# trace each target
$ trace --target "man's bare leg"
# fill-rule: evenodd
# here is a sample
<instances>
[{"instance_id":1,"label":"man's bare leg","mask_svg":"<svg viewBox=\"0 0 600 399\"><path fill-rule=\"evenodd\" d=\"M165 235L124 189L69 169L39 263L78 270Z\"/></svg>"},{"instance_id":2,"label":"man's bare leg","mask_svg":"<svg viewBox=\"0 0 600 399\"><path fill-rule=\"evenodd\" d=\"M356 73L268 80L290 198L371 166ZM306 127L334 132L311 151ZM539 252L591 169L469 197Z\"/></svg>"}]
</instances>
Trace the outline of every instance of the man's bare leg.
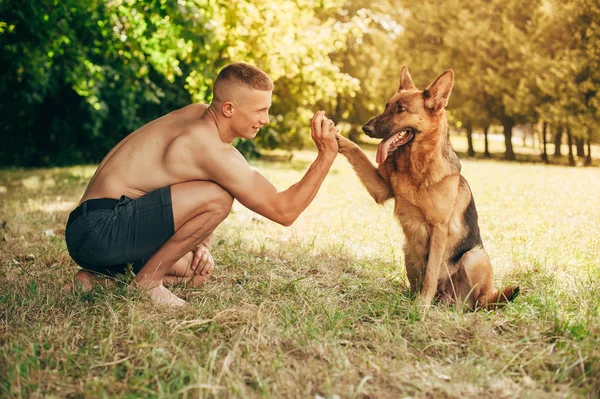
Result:
<instances>
[{"instance_id":1,"label":"man's bare leg","mask_svg":"<svg viewBox=\"0 0 600 399\"><path fill-rule=\"evenodd\" d=\"M214 183L205 181L193 181L178 184L171 186L175 234L160 247L142 268L134 280L134 284L144 290L149 297L156 303L174 306L180 306L186 303L163 286L163 279L180 259L193 250L210 235L219 224L229 215L233 201L232 196L218 185Z\"/></svg>"}]
</instances>

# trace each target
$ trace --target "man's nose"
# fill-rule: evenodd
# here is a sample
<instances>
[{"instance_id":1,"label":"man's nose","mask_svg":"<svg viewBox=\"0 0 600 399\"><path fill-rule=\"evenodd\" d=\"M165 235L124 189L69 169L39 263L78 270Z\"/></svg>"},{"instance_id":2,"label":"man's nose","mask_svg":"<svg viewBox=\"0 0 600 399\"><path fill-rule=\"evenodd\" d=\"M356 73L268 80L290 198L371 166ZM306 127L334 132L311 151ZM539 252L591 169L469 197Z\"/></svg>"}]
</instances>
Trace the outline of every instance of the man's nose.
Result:
<instances>
[{"instance_id":1,"label":"man's nose","mask_svg":"<svg viewBox=\"0 0 600 399\"><path fill-rule=\"evenodd\" d=\"M266 116L262 119L260 123L263 125L266 125L270 123L270 119L268 114L266 114Z\"/></svg>"}]
</instances>

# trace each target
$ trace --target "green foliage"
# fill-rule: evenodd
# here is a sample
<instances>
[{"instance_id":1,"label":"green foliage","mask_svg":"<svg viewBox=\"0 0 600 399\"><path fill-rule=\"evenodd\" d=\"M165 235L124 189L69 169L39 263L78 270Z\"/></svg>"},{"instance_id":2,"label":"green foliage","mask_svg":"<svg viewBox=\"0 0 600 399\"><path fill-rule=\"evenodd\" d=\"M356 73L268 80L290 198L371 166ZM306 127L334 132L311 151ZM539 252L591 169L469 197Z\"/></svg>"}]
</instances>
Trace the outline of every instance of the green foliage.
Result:
<instances>
[{"instance_id":1,"label":"green foliage","mask_svg":"<svg viewBox=\"0 0 600 399\"><path fill-rule=\"evenodd\" d=\"M132 1L42 1L35 4L9 0L2 3L2 18L5 28L0 34L0 41L4 50L1 57L3 68L6 72L0 84L3 144L0 154L1 164L32 165L98 161L123 136L160 115L189 103L191 98L184 86L191 69L206 70L214 76L215 69L198 48L204 48L203 40L191 41L194 36L210 42L213 36L206 30L197 12L202 3L185 6L164 2L143 3ZM198 93L206 97L207 93L199 88ZM196 57L189 58L193 50Z\"/></svg>"},{"instance_id":2,"label":"green foliage","mask_svg":"<svg viewBox=\"0 0 600 399\"><path fill-rule=\"evenodd\" d=\"M262 147L301 147L308 136L310 119L317 109L322 109L331 114L335 108L337 97L352 97L358 88L358 80L341 71L328 55L345 47L346 37L351 33L353 22L341 22L329 16L330 10L338 8L343 2L339 0L317 1L312 0L286 1L259 0L251 2L243 1L223 2L219 13L216 17L216 34L229 45L226 54L228 59L252 63L266 71L275 83L271 126L260 132L257 142Z\"/></svg>"},{"instance_id":3,"label":"green foliage","mask_svg":"<svg viewBox=\"0 0 600 399\"><path fill-rule=\"evenodd\" d=\"M261 148L298 148L309 142L309 122L314 112L322 108L340 125L345 133L357 138L362 124L381 110L385 100L395 91L401 66L407 64L417 85L423 87L445 69L455 69L456 81L450 103L452 125L479 128L502 123L508 130L517 123L536 124L542 119L554 126L568 123L575 136L598 141L600 114L600 75L600 12L595 0L537 0L526 4L516 0L453 0L441 3L430 0L416 2L384 0L375 3L365 0L191 0L142 2L131 0L42 0L34 2L6 0L0 1L0 97L1 166L57 165L99 161L120 139L143 124L191 102L210 102L212 85L219 70L230 61L245 61L264 69L275 81L271 124L262 130L252 144L238 144L241 151L257 151Z\"/></svg>"},{"instance_id":4,"label":"green foliage","mask_svg":"<svg viewBox=\"0 0 600 399\"><path fill-rule=\"evenodd\" d=\"M202 0L139 2L131 0L121 1L44 0L35 4L8 0L2 2L0 26L1 62L5 72L0 80L2 146L0 153L0 165L40 165L98 161L123 137L143 124L191 101L206 102L210 100L212 84L219 69L229 61L246 61L262 67L276 82L274 124L260 135L257 144L264 147L301 146L307 133L310 119L317 106L330 109L337 95L351 95L357 86L356 80L340 72L327 55L342 46L347 29L330 18L320 19L318 14L338 5L339 1L269 2L217 2Z\"/></svg>"}]
</instances>

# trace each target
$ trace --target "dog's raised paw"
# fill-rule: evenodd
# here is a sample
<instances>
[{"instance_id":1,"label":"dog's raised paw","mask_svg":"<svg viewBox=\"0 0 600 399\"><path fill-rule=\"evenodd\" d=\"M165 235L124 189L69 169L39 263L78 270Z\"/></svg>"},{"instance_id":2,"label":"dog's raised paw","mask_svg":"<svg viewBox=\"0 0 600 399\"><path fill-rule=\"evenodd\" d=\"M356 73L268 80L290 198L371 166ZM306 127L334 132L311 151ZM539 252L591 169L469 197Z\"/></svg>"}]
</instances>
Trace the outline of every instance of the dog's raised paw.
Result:
<instances>
[{"instance_id":1,"label":"dog's raised paw","mask_svg":"<svg viewBox=\"0 0 600 399\"><path fill-rule=\"evenodd\" d=\"M338 133L337 135L336 133L336 138L338 145L338 152L343 153L345 149L346 150L355 146L357 145L350 140L343 136Z\"/></svg>"}]
</instances>

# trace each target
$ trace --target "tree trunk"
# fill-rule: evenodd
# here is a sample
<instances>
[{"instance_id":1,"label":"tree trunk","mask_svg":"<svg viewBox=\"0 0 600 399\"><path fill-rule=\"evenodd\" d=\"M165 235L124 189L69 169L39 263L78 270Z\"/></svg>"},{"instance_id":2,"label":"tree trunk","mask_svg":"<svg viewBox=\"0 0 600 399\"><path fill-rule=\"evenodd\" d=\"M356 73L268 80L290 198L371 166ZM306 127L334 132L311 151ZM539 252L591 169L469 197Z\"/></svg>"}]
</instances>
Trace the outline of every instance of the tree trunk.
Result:
<instances>
[{"instance_id":1,"label":"tree trunk","mask_svg":"<svg viewBox=\"0 0 600 399\"><path fill-rule=\"evenodd\" d=\"M504 158L507 160L514 160L516 159L512 143L512 131L514 124L513 120L508 119L503 122L504 133L505 141L505 153Z\"/></svg>"},{"instance_id":2,"label":"tree trunk","mask_svg":"<svg viewBox=\"0 0 600 399\"><path fill-rule=\"evenodd\" d=\"M568 150L569 166L575 166L575 163L573 151L572 145L573 147L573 140L571 131L570 126L568 123L566 128L567 132L568 146Z\"/></svg>"},{"instance_id":3,"label":"tree trunk","mask_svg":"<svg viewBox=\"0 0 600 399\"><path fill-rule=\"evenodd\" d=\"M473 139L472 134L473 132L472 125L470 122L466 124L466 130L468 145L468 157L474 157L475 153L473 145Z\"/></svg>"},{"instance_id":4,"label":"tree trunk","mask_svg":"<svg viewBox=\"0 0 600 399\"><path fill-rule=\"evenodd\" d=\"M561 151L561 145L562 141L563 129L562 125L559 124L557 130L554 140L555 147L553 156L557 158L562 156Z\"/></svg>"},{"instance_id":5,"label":"tree trunk","mask_svg":"<svg viewBox=\"0 0 600 399\"><path fill-rule=\"evenodd\" d=\"M549 164L549 161L547 151L547 142L546 138L547 130L547 123L545 120L543 123L542 136L543 150L541 158L544 163Z\"/></svg>"},{"instance_id":6,"label":"tree trunk","mask_svg":"<svg viewBox=\"0 0 600 399\"><path fill-rule=\"evenodd\" d=\"M588 136L586 142L587 140L587 154L586 156L584 165L587 166L591 166L592 164L591 145L591 128L588 127Z\"/></svg>"},{"instance_id":7,"label":"tree trunk","mask_svg":"<svg viewBox=\"0 0 600 399\"><path fill-rule=\"evenodd\" d=\"M576 137L575 140L576 149L576 153L579 158L584 158L585 156L585 141L583 137Z\"/></svg>"},{"instance_id":8,"label":"tree trunk","mask_svg":"<svg viewBox=\"0 0 600 399\"><path fill-rule=\"evenodd\" d=\"M488 125L487 124L484 128L484 155L486 158L490 158L491 156L489 151L489 147L488 136L490 126Z\"/></svg>"}]
</instances>

